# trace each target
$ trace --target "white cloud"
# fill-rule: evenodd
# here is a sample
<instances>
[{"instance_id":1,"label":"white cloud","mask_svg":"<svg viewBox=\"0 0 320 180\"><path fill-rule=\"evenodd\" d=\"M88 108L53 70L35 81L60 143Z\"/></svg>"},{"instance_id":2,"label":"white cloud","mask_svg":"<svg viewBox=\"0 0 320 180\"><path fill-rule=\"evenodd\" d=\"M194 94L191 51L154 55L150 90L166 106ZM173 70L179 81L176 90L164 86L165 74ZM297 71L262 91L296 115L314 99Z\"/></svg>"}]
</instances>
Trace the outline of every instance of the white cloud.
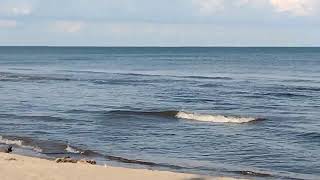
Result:
<instances>
[{"instance_id":1,"label":"white cloud","mask_svg":"<svg viewBox=\"0 0 320 180\"><path fill-rule=\"evenodd\" d=\"M206 15L212 15L222 11L227 11L231 12L229 8L233 8L234 11L238 8L250 7L253 8L261 8L261 11L268 10L267 7L271 5L277 12L284 12L289 13L296 16L308 16L312 15L316 13L316 11L320 9L320 0L192 0L192 2L201 14Z\"/></svg>"},{"instance_id":2,"label":"white cloud","mask_svg":"<svg viewBox=\"0 0 320 180\"><path fill-rule=\"evenodd\" d=\"M223 10L224 8L224 0L192 0L193 4L196 5L199 10L201 14L206 15L210 15Z\"/></svg>"},{"instance_id":3,"label":"white cloud","mask_svg":"<svg viewBox=\"0 0 320 180\"><path fill-rule=\"evenodd\" d=\"M30 5L32 4L24 3L0 3L0 14L2 14L10 16L20 16L29 15L32 13L33 9L34 8Z\"/></svg>"},{"instance_id":4,"label":"white cloud","mask_svg":"<svg viewBox=\"0 0 320 180\"><path fill-rule=\"evenodd\" d=\"M13 28L17 26L17 22L14 20L1 20L0 18L0 28Z\"/></svg>"},{"instance_id":5,"label":"white cloud","mask_svg":"<svg viewBox=\"0 0 320 180\"><path fill-rule=\"evenodd\" d=\"M24 7L22 6L20 7L13 7L11 10L12 14L17 15L27 15L31 14L32 10L31 7L25 6Z\"/></svg>"},{"instance_id":6,"label":"white cloud","mask_svg":"<svg viewBox=\"0 0 320 180\"><path fill-rule=\"evenodd\" d=\"M58 21L54 23L54 29L61 32L74 33L81 31L85 26L85 23L80 21Z\"/></svg>"},{"instance_id":7,"label":"white cloud","mask_svg":"<svg viewBox=\"0 0 320 180\"><path fill-rule=\"evenodd\" d=\"M192 2L201 14L206 15L211 15L224 11L229 12L238 11L239 13L239 10L246 7L253 8L253 9L260 8L268 4L269 0L192 0Z\"/></svg>"},{"instance_id":8,"label":"white cloud","mask_svg":"<svg viewBox=\"0 0 320 180\"><path fill-rule=\"evenodd\" d=\"M235 1L234 3L236 6L240 6L245 5L251 2L250 0L237 0L239 1Z\"/></svg>"},{"instance_id":9,"label":"white cloud","mask_svg":"<svg viewBox=\"0 0 320 180\"><path fill-rule=\"evenodd\" d=\"M312 15L315 11L316 6L317 8L317 1L320 1L318 0L270 0L270 3L275 7L278 12L288 12L294 15L299 16L305 16Z\"/></svg>"}]
</instances>

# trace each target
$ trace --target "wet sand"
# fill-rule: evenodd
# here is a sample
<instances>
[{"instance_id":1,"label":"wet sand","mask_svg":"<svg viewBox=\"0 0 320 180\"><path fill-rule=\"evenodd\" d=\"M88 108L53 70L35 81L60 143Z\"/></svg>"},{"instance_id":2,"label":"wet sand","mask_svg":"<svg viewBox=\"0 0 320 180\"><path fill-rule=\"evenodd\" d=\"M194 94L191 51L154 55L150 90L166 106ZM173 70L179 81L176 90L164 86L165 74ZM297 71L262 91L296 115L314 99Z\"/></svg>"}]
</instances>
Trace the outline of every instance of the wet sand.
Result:
<instances>
[{"instance_id":1,"label":"wet sand","mask_svg":"<svg viewBox=\"0 0 320 180\"><path fill-rule=\"evenodd\" d=\"M180 173L142 169L132 169L119 167L103 166L78 163L57 163L54 161L43 159L12 154L0 153L0 170L1 180L74 180L106 180L104 179L113 180L151 180L149 179L156 180L234 180L234 178L222 177L207 177L196 175Z\"/></svg>"}]
</instances>

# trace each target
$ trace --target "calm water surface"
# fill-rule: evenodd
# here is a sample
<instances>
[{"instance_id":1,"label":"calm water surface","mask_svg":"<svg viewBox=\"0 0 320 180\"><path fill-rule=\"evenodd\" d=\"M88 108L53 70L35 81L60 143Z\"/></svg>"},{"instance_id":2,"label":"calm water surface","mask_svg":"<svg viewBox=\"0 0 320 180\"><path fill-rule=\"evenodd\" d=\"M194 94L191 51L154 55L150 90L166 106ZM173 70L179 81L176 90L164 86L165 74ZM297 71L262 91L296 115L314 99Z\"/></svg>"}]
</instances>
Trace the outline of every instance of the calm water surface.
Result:
<instances>
[{"instance_id":1,"label":"calm water surface","mask_svg":"<svg viewBox=\"0 0 320 180\"><path fill-rule=\"evenodd\" d=\"M320 179L320 48L98 48L28 47L0 47L0 145L13 144L18 152L43 157L55 157L64 155L81 156L89 156L97 159L101 163L133 167L143 167L211 175L223 175L256 179Z\"/></svg>"}]
</instances>

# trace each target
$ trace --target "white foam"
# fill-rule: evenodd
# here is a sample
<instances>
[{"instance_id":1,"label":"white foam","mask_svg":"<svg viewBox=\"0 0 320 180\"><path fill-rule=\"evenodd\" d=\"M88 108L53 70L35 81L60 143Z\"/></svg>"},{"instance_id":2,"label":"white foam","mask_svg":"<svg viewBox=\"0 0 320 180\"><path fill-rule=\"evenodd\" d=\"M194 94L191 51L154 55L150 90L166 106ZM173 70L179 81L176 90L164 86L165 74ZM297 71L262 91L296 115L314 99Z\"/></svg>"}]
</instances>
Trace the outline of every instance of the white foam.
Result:
<instances>
[{"instance_id":1,"label":"white foam","mask_svg":"<svg viewBox=\"0 0 320 180\"><path fill-rule=\"evenodd\" d=\"M10 145L14 145L23 146L22 143L22 141L20 140L11 140L4 138L1 136L0 137L0 143Z\"/></svg>"},{"instance_id":2,"label":"white foam","mask_svg":"<svg viewBox=\"0 0 320 180\"><path fill-rule=\"evenodd\" d=\"M176 114L177 119L178 118L191 120L207 122L224 123L246 123L257 120L256 118L246 117L225 116L221 115L203 114L200 114L184 112L181 111Z\"/></svg>"},{"instance_id":3,"label":"white foam","mask_svg":"<svg viewBox=\"0 0 320 180\"><path fill-rule=\"evenodd\" d=\"M29 146L31 148L35 151L41 153L43 150L41 148L37 147L33 147Z\"/></svg>"},{"instance_id":4,"label":"white foam","mask_svg":"<svg viewBox=\"0 0 320 180\"><path fill-rule=\"evenodd\" d=\"M82 154L82 152L76 149L71 147L72 146L67 145L66 149L64 149L68 152L73 153Z\"/></svg>"},{"instance_id":5,"label":"white foam","mask_svg":"<svg viewBox=\"0 0 320 180\"><path fill-rule=\"evenodd\" d=\"M12 140L4 138L1 135L0 137L0 143L10 145L15 145L19 146L23 148L26 148L31 149L37 152L42 152L42 149L38 147L31 146L25 145L23 145L23 141L21 140Z\"/></svg>"}]
</instances>

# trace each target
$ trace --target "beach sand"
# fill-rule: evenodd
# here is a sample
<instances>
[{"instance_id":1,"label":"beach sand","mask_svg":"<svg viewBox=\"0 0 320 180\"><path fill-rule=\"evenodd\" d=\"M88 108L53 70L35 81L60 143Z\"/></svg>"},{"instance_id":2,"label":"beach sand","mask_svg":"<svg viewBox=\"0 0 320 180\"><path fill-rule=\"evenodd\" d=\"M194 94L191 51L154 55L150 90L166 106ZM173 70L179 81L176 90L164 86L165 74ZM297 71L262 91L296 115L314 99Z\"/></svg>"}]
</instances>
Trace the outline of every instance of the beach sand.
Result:
<instances>
[{"instance_id":1,"label":"beach sand","mask_svg":"<svg viewBox=\"0 0 320 180\"><path fill-rule=\"evenodd\" d=\"M104 166L85 164L78 163L74 164L70 163L56 163L56 162L44 159L29 157L13 154L0 153L0 179L3 180L107 180L105 179L112 180L233 180L233 178L221 177L205 177L197 175L179 173L142 169L133 169L118 167Z\"/></svg>"}]
</instances>

